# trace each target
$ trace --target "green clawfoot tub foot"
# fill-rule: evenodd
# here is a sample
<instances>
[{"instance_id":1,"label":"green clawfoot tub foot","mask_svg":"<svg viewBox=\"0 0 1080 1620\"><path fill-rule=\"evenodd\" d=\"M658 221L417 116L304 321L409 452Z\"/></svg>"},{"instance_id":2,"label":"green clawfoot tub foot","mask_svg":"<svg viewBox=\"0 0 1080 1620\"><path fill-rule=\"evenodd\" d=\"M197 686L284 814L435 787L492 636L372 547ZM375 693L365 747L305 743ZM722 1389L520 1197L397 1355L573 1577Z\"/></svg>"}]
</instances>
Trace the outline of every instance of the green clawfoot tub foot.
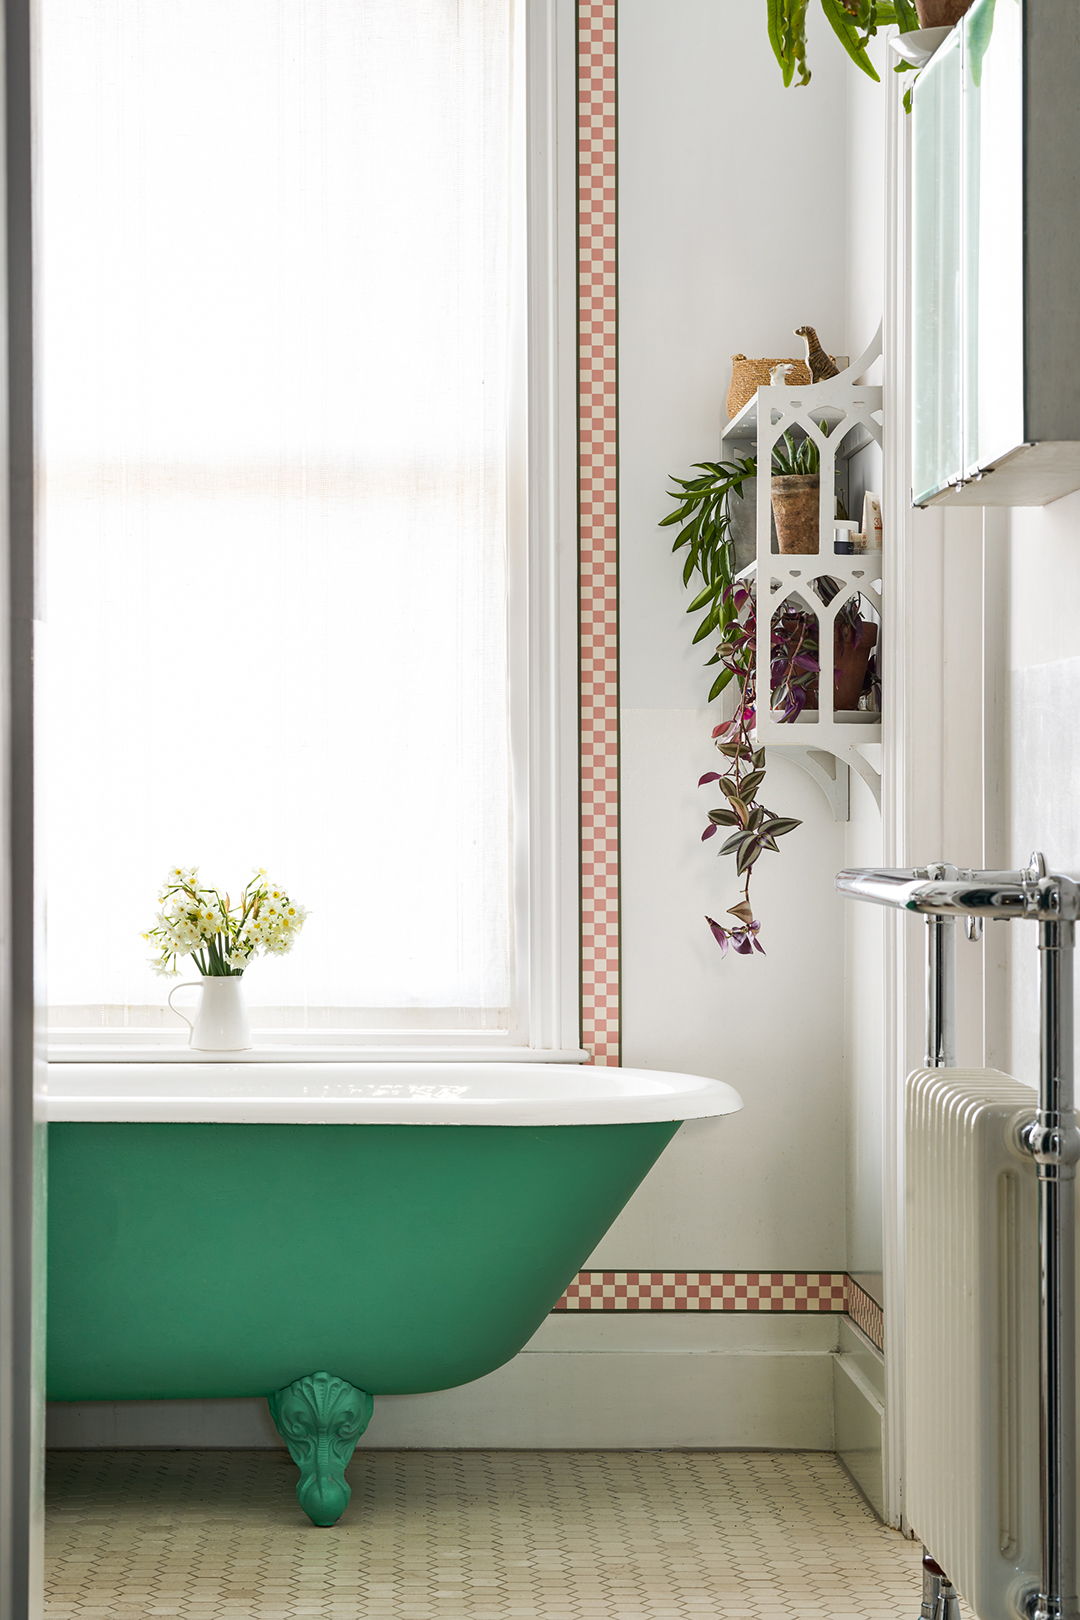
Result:
<instances>
[{"instance_id":1,"label":"green clawfoot tub foot","mask_svg":"<svg viewBox=\"0 0 1080 1620\"><path fill-rule=\"evenodd\" d=\"M301 1506L316 1526L329 1527L340 1518L351 1497L351 1489L344 1479L344 1472L373 1412L373 1396L326 1372L315 1372L269 1395L268 1400L271 1416L301 1474L296 1493Z\"/></svg>"}]
</instances>

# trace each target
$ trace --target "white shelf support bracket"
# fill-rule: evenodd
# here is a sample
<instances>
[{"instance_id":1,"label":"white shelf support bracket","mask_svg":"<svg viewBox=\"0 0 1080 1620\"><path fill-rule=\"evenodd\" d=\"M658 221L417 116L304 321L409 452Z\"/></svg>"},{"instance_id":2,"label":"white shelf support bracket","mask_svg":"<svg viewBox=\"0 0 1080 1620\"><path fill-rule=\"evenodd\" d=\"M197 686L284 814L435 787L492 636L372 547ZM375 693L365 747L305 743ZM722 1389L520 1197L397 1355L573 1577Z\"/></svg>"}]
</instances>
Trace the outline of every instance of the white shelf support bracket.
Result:
<instances>
[{"instance_id":1,"label":"white shelf support bracket","mask_svg":"<svg viewBox=\"0 0 1080 1620\"><path fill-rule=\"evenodd\" d=\"M879 810L881 806L881 774L859 751L855 745L849 744L847 750L847 763L855 770L871 791Z\"/></svg>"},{"instance_id":2,"label":"white shelf support bracket","mask_svg":"<svg viewBox=\"0 0 1080 1620\"><path fill-rule=\"evenodd\" d=\"M773 756L789 760L805 771L820 787L828 802L835 821L848 821L850 817L850 775L848 765L831 752L806 746L786 745L778 749L766 748L766 758Z\"/></svg>"}]
</instances>

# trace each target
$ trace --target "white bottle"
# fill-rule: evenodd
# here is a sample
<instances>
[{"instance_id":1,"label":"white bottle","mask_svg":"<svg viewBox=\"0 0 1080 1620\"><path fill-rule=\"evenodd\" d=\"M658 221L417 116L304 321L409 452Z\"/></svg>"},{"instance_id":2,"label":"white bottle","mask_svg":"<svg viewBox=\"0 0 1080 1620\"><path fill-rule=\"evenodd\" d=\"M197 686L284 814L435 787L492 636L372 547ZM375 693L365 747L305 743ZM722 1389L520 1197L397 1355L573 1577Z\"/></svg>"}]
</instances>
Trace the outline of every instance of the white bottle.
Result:
<instances>
[{"instance_id":1,"label":"white bottle","mask_svg":"<svg viewBox=\"0 0 1080 1620\"><path fill-rule=\"evenodd\" d=\"M882 546L882 518L880 498L874 494L868 492L864 494L862 532L865 539L866 549L870 551L880 550Z\"/></svg>"}]
</instances>

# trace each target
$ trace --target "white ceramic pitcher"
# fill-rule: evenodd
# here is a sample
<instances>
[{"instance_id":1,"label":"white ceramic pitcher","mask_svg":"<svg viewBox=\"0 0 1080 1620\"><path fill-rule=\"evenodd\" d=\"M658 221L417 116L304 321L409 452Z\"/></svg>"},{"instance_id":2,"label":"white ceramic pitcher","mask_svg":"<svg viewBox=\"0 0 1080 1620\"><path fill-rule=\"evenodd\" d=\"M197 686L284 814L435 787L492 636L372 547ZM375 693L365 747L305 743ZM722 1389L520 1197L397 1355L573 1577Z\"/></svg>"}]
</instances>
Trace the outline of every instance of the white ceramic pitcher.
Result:
<instances>
[{"instance_id":1,"label":"white ceramic pitcher","mask_svg":"<svg viewBox=\"0 0 1080 1620\"><path fill-rule=\"evenodd\" d=\"M249 1023L242 983L242 975L204 976L194 981L185 981L173 987L168 996L168 1006L186 1021L190 1026L189 1048L211 1051L234 1051L250 1049L251 1043ZM202 990L194 1021L173 1004L173 997L181 988L197 987Z\"/></svg>"}]
</instances>

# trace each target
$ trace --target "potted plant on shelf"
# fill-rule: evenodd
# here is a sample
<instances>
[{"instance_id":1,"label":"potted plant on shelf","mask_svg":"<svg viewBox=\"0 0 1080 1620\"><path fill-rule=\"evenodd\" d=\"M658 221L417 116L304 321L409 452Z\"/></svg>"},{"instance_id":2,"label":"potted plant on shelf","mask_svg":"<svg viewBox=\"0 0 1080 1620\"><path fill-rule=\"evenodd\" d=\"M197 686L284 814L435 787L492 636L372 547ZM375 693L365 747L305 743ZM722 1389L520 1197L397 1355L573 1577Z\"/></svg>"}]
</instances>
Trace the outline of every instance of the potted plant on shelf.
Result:
<instances>
[{"instance_id":1,"label":"potted plant on shelf","mask_svg":"<svg viewBox=\"0 0 1080 1620\"><path fill-rule=\"evenodd\" d=\"M969 10L974 0L821 0L823 13L854 63L876 83L880 79L865 49L880 28L895 23L901 35L912 34L922 36L893 68L899 74L921 66L941 41L926 31L952 28ZM770 43L782 72L785 86L790 86L797 74L799 86L809 84L811 76L806 57L806 17L810 0L768 0L768 27ZM911 111L911 88L904 96L905 110Z\"/></svg>"},{"instance_id":2,"label":"potted plant on shelf","mask_svg":"<svg viewBox=\"0 0 1080 1620\"><path fill-rule=\"evenodd\" d=\"M816 443L808 436L797 444L787 432L772 452L771 502L780 553L787 555L817 554L819 548L820 455Z\"/></svg>"},{"instance_id":3,"label":"potted plant on shelf","mask_svg":"<svg viewBox=\"0 0 1080 1620\"><path fill-rule=\"evenodd\" d=\"M971 7L973 0L914 0L920 28L925 29L955 26Z\"/></svg>"},{"instance_id":4,"label":"potted plant on shelf","mask_svg":"<svg viewBox=\"0 0 1080 1620\"><path fill-rule=\"evenodd\" d=\"M857 710L864 695L869 700L868 707L875 711L880 708L880 689L875 652L879 628L875 622L864 619L859 611L857 598L853 597L834 618L834 710L841 712Z\"/></svg>"}]
</instances>

